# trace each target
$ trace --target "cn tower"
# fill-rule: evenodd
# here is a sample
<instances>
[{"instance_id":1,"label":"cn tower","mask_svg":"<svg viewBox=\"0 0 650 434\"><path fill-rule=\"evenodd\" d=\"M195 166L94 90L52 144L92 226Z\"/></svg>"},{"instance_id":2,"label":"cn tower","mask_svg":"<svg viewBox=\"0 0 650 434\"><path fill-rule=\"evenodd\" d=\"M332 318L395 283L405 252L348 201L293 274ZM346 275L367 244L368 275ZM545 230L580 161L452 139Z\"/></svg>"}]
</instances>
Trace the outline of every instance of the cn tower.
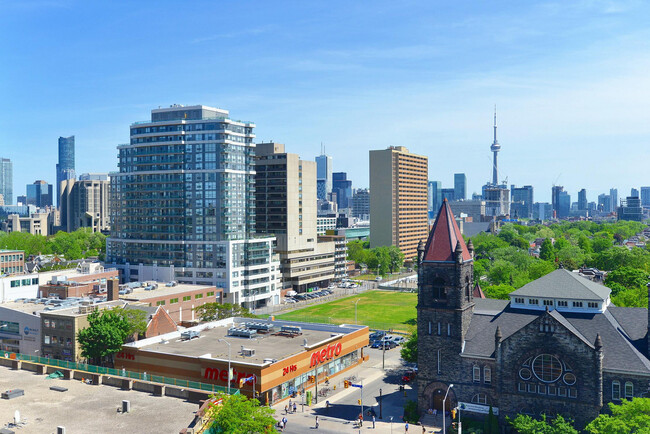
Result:
<instances>
[{"instance_id":1,"label":"cn tower","mask_svg":"<svg viewBox=\"0 0 650 434\"><path fill-rule=\"evenodd\" d=\"M494 120L494 140L491 146L491 150L494 154L493 159L493 173L492 182L494 186L498 185L498 170L497 155L500 150L500 146L497 140L497 122L496 107L495 105Z\"/></svg>"}]
</instances>

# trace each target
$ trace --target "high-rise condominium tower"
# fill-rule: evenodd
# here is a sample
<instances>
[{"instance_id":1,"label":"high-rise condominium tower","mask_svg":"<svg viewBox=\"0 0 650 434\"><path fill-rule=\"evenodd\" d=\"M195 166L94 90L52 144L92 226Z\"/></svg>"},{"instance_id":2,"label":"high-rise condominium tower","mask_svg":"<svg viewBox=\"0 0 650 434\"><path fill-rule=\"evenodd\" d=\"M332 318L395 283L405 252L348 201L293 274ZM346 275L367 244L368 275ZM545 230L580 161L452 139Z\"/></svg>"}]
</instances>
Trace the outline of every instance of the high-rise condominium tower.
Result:
<instances>
[{"instance_id":1,"label":"high-rise condominium tower","mask_svg":"<svg viewBox=\"0 0 650 434\"><path fill-rule=\"evenodd\" d=\"M75 136L71 136L66 138L62 137L59 137L58 142L58 162L56 165L56 180L57 202L58 203L61 191L61 182L70 179L75 179Z\"/></svg>"},{"instance_id":2,"label":"high-rise condominium tower","mask_svg":"<svg viewBox=\"0 0 650 434\"><path fill-rule=\"evenodd\" d=\"M4 205L13 205L13 168L11 160L6 158L0 158L0 193L3 197Z\"/></svg>"},{"instance_id":3,"label":"high-rise condominium tower","mask_svg":"<svg viewBox=\"0 0 650 434\"><path fill-rule=\"evenodd\" d=\"M250 308L279 302L279 263L272 250L275 238L271 236L257 237L255 227L255 178L253 132L255 125L251 122L231 120L228 111L200 105L192 106L175 105L169 108L151 110L151 120L133 124L130 129L130 143L119 146L119 172L111 174L111 234L107 241L107 261L122 269L127 279L175 280L190 283L208 283L224 289L227 303L239 303Z\"/></svg>"},{"instance_id":4,"label":"high-rise condominium tower","mask_svg":"<svg viewBox=\"0 0 650 434\"><path fill-rule=\"evenodd\" d=\"M318 199L326 200L328 194L332 192L333 185L332 164L332 158L324 154L324 149L322 149L321 155L316 157L315 159L317 167Z\"/></svg>"},{"instance_id":5,"label":"high-rise condominium tower","mask_svg":"<svg viewBox=\"0 0 650 434\"><path fill-rule=\"evenodd\" d=\"M467 195L466 183L467 181L466 175L463 173L455 173L454 176L454 200L465 200Z\"/></svg>"},{"instance_id":6,"label":"high-rise condominium tower","mask_svg":"<svg viewBox=\"0 0 650 434\"><path fill-rule=\"evenodd\" d=\"M428 233L427 197L428 163L427 157L410 153L407 148L399 146L392 146L387 149L370 151L370 189L372 193L370 197L370 243L371 247L396 245L402 251L407 259L414 258L417 254L417 245L420 240L426 240Z\"/></svg>"}]
</instances>

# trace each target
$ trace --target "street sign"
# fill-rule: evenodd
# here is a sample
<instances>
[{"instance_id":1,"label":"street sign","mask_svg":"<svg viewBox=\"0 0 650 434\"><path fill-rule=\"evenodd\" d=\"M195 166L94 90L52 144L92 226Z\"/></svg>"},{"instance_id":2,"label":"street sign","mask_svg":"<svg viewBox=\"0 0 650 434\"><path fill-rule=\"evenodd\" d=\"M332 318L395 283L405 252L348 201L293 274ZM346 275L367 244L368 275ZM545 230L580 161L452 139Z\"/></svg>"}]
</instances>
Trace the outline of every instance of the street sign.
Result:
<instances>
[{"instance_id":1,"label":"street sign","mask_svg":"<svg viewBox=\"0 0 650 434\"><path fill-rule=\"evenodd\" d=\"M490 406L471 403L459 402L458 406L461 411L466 411L478 413L483 414L489 414ZM499 414L499 409L496 407L492 407L493 412L494 416Z\"/></svg>"},{"instance_id":2,"label":"street sign","mask_svg":"<svg viewBox=\"0 0 650 434\"><path fill-rule=\"evenodd\" d=\"M355 384L352 383L348 384L352 387L363 388L363 385L359 384Z\"/></svg>"}]
</instances>

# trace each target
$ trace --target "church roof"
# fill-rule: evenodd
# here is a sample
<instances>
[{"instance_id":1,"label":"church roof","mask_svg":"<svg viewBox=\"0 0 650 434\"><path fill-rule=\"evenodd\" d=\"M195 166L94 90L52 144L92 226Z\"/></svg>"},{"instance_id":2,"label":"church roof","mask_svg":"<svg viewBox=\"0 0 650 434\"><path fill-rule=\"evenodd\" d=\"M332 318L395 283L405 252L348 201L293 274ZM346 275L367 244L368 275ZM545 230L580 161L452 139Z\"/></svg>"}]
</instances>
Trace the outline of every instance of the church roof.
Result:
<instances>
[{"instance_id":1,"label":"church roof","mask_svg":"<svg viewBox=\"0 0 650 434\"><path fill-rule=\"evenodd\" d=\"M477 283L476 283L473 289L473 298L478 298L485 299L486 297L479 284Z\"/></svg>"},{"instance_id":2,"label":"church roof","mask_svg":"<svg viewBox=\"0 0 650 434\"><path fill-rule=\"evenodd\" d=\"M446 198L439 211L433 227L429 234L423 257L423 261L428 261L451 262L455 260L455 251L459 241L462 249L462 258L464 262L472 259L470 254L456 222L452 211Z\"/></svg>"},{"instance_id":3,"label":"church roof","mask_svg":"<svg viewBox=\"0 0 650 434\"><path fill-rule=\"evenodd\" d=\"M597 335L600 335L603 346L604 369L650 374L650 361L646 354L645 335L648 323L648 310L641 308L627 308L611 306L602 313L583 313L550 311L550 315L584 343L593 348ZM494 338L497 327L501 330L503 341L513 335L546 312L512 308L506 300L474 299L475 307L462 354L469 357L494 357L495 344Z\"/></svg>"},{"instance_id":4,"label":"church roof","mask_svg":"<svg viewBox=\"0 0 650 434\"><path fill-rule=\"evenodd\" d=\"M610 294L611 290L603 285L593 282L577 274L565 269L558 269L523 286L510 294L512 296L517 296L557 298L602 301L607 300Z\"/></svg>"}]
</instances>

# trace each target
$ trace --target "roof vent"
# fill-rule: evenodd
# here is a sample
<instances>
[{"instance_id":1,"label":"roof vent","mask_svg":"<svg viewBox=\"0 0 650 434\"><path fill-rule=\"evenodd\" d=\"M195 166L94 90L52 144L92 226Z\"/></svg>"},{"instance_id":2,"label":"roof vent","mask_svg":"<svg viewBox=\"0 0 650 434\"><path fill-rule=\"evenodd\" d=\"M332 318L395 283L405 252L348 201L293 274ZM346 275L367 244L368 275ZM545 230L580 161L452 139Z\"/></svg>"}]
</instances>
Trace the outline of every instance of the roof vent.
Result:
<instances>
[{"instance_id":1,"label":"roof vent","mask_svg":"<svg viewBox=\"0 0 650 434\"><path fill-rule=\"evenodd\" d=\"M250 357L254 356L256 352L255 349L250 349L244 348L242 345L241 350L241 352L242 356L246 357Z\"/></svg>"}]
</instances>

